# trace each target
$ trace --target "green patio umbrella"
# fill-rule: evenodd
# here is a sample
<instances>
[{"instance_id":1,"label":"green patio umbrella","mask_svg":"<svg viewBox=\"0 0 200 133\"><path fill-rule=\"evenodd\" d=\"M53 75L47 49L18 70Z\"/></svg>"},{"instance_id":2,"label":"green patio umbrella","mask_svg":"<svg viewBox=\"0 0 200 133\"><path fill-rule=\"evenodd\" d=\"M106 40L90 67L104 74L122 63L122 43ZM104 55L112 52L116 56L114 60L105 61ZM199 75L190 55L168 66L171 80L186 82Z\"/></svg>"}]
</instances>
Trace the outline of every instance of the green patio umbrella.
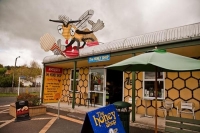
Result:
<instances>
[{"instance_id":1,"label":"green patio umbrella","mask_svg":"<svg viewBox=\"0 0 200 133\"><path fill-rule=\"evenodd\" d=\"M109 69L123 71L138 71L151 72L155 72L155 75L157 75L157 72L166 72L185 71L195 71L200 70L200 61L195 59L179 55L167 52L165 51L167 50L155 49L154 50L148 51L145 53L126 59L122 61L106 67L104 68ZM155 99L155 132L157 133L157 76L155 76L155 90L156 94Z\"/></svg>"}]
</instances>

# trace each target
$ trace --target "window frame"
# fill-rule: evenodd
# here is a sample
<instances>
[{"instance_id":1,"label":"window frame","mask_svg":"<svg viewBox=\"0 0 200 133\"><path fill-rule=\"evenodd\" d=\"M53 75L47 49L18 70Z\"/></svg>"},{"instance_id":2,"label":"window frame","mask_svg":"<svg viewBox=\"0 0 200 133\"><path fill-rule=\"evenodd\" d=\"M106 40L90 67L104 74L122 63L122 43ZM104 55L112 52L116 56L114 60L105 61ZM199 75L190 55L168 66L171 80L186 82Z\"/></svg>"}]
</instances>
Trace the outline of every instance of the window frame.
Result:
<instances>
[{"instance_id":1,"label":"window frame","mask_svg":"<svg viewBox=\"0 0 200 133\"><path fill-rule=\"evenodd\" d=\"M147 78L149 79L145 78L145 73L146 73L148 72L143 72L143 82L142 80L143 84L142 83L143 87L143 95L142 93L143 97L143 98L154 99L155 99L155 96L150 96L150 93L149 96L146 96L145 93L145 81L154 81L155 83L155 72L150 72L153 73L154 73L154 78ZM162 77L161 78L157 78L157 82L163 82L163 95L162 93L160 90L161 94L161 97L156 96L158 97L156 98L161 100L165 99L165 72L159 72L162 73Z\"/></svg>"},{"instance_id":2,"label":"window frame","mask_svg":"<svg viewBox=\"0 0 200 133\"><path fill-rule=\"evenodd\" d=\"M73 91L73 87L72 89L73 85L72 86L74 80L73 78L73 75L74 69L71 69L70 80L70 84L69 91ZM78 86L79 82L80 78L79 80L80 73L79 69L76 69L76 73L78 70L78 77L76 79L77 85L75 89L76 93L78 90Z\"/></svg>"}]
</instances>

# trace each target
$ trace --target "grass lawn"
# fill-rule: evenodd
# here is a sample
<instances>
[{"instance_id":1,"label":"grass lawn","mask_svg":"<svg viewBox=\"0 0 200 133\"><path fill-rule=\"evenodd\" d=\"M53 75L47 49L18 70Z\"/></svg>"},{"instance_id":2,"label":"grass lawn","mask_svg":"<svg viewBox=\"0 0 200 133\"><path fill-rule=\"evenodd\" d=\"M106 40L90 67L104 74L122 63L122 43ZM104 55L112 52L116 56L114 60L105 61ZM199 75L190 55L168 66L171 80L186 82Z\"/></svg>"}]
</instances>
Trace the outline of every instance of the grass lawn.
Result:
<instances>
[{"instance_id":1,"label":"grass lawn","mask_svg":"<svg viewBox=\"0 0 200 133\"><path fill-rule=\"evenodd\" d=\"M15 97L19 94L16 93L0 93L0 97ZM39 92L34 92L32 93L29 94L38 95L39 97Z\"/></svg>"}]
</instances>

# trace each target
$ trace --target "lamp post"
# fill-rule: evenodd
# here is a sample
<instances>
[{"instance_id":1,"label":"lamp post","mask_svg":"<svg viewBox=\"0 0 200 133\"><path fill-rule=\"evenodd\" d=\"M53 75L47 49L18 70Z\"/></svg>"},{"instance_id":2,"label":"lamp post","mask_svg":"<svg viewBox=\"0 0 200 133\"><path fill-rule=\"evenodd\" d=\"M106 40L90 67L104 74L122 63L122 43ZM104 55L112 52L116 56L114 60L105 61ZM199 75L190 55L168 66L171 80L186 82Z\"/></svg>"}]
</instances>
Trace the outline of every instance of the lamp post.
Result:
<instances>
[{"instance_id":1,"label":"lamp post","mask_svg":"<svg viewBox=\"0 0 200 133\"><path fill-rule=\"evenodd\" d=\"M17 57L16 57L15 61L15 65L13 73L12 85L12 89L14 86L14 76L16 65L18 57L19 58L21 57L19 56Z\"/></svg>"}]
</instances>

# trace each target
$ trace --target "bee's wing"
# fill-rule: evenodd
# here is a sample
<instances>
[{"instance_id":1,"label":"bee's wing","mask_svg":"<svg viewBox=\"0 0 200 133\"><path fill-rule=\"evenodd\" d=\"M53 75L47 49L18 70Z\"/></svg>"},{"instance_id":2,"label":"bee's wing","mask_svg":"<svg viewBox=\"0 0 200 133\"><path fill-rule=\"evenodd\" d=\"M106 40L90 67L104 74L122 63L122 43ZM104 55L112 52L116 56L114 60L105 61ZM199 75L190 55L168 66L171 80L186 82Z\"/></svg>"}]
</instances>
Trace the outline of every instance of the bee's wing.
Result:
<instances>
[{"instance_id":1,"label":"bee's wing","mask_svg":"<svg viewBox=\"0 0 200 133\"><path fill-rule=\"evenodd\" d=\"M80 22L76 23L76 27L80 30L82 30L86 28L87 27L87 23L89 19L93 16L94 12L93 10L88 10L78 19L81 20Z\"/></svg>"}]
</instances>

